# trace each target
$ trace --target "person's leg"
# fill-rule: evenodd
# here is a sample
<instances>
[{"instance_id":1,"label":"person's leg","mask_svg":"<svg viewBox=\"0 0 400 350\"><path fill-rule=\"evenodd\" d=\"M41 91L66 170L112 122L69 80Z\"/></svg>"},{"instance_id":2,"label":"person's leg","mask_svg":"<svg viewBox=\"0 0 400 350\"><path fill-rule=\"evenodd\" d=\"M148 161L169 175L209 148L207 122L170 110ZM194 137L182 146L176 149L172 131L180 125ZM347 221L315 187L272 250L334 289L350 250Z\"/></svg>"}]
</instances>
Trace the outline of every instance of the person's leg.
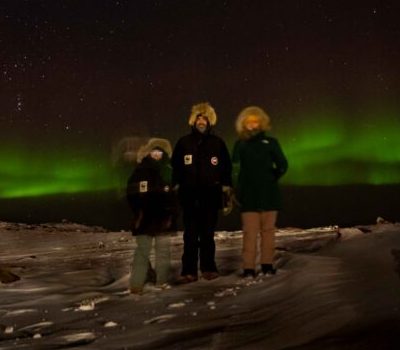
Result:
<instances>
[{"instance_id":1,"label":"person's leg","mask_svg":"<svg viewBox=\"0 0 400 350\"><path fill-rule=\"evenodd\" d=\"M170 266L170 237L167 235L159 235L161 236L156 236L155 241L155 265L157 280L157 284L167 283L169 278Z\"/></svg>"},{"instance_id":2,"label":"person's leg","mask_svg":"<svg viewBox=\"0 0 400 350\"><path fill-rule=\"evenodd\" d=\"M190 275L197 276L198 250L199 243L198 238L196 216L196 208L183 208L183 214L184 232L183 236L184 244L184 251L182 257L182 270L181 275L183 276Z\"/></svg>"},{"instance_id":3,"label":"person's leg","mask_svg":"<svg viewBox=\"0 0 400 350\"><path fill-rule=\"evenodd\" d=\"M152 237L147 235L138 235L136 237L137 247L134 253L131 272L130 281L130 287L132 292L140 292L144 285L149 265L149 258L152 242Z\"/></svg>"},{"instance_id":4,"label":"person's leg","mask_svg":"<svg viewBox=\"0 0 400 350\"><path fill-rule=\"evenodd\" d=\"M257 248L257 242L258 236L260 232L261 226L261 217L259 212L243 212L241 215L242 219L243 231L243 249L242 253L243 267L244 270L251 270L255 271L256 264Z\"/></svg>"},{"instance_id":5,"label":"person's leg","mask_svg":"<svg viewBox=\"0 0 400 350\"><path fill-rule=\"evenodd\" d=\"M200 241L200 268L202 272L218 272L216 265L215 260L215 252L216 250L214 238L215 227L217 222L218 216L218 210L216 209L201 208L199 209L197 218L198 222Z\"/></svg>"},{"instance_id":6,"label":"person's leg","mask_svg":"<svg viewBox=\"0 0 400 350\"><path fill-rule=\"evenodd\" d=\"M266 211L261 213L261 245L260 243L261 256L260 260L262 267L262 271L265 273L273 270L273 262L275 246L275 233L276 227L277 211Z\"/></svg>"}]
</instances>

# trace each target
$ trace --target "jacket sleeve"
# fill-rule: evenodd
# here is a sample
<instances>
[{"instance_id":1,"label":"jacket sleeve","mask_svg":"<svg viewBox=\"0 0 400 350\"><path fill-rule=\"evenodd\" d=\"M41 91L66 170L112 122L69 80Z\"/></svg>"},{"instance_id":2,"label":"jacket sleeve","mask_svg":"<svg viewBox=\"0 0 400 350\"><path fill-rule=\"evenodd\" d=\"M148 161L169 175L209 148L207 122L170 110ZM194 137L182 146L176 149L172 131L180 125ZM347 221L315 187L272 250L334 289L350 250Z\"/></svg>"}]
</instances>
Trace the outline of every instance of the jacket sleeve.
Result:
<instances>
[{"instance_id":1,"label":"jacket sleeve","mask_svg":"<svg viewBox=\"0 0 400 350\"><path fill-rule=\"evenodd\" d=\"M238 183L239 174L240 170L240 141L236 141L233 148L232 155L232 161L233 165L232 174L233 179L234 187L237 187Z\"/></svg>"},{"instance_id":2,"label":"jacket sleeve","mask_svg":"<svg viewBox=\"0 0 400 350\"><path fill-rule=\"evenodd\" d=\"M287 172L288 168L288 163L286 158L280 146L279 142L275 139L274 139L272 151L272 155L275 166L274 172L277 180L281 177Z\"/></svg>"},{"instance_id":3,"label":"jacket sleeve","mask_svg":"<svg viewBox=\"0 0 400 350\"><path fill-rule=\"evenodd\" d=\"M221 155L220 153L221 161L221 183L223 186L227 186L231 187L233 186L232 181L232 165L229 153L227 148L223 140L221 140Z\"/></svg>"},{"instance_id":4,"label":"jacket sleeve","mask_svg":"<svg viewBox=\"0 0 400 350\"><path fill-rule=\"evenodd\" d=\"M136 187L137 185L134 178L133 174L128 181L126 191L126 197L129 205L131 209L134 213L140 210L141 206L141 198L139 194L138 192L137 194Z\"/></svg>"},{"instance_id":5,"label":"jacket sleeve","mask_svg":"<svg viewBox=\"0 0 400 350\"><path fill-rule=\"evenodd\" d=\"M232 163L238 163L240 160L239 149L240 145L239 141L236 141L233 148L232 157Z\"/></svg>"},{"instance_id":6,"label":"jacket sleeve","mask_svg":"<svg viewBox=\"0 0 400 350\"><path fill-rule=\"evenodd\" d=\"M173 152L171 159L172 173L172 187L173 187L178 184L181 184L182 180L182 162L183 156L182 151L181 140L179 140L176 145Z\"/></svg>"}]
</instances>

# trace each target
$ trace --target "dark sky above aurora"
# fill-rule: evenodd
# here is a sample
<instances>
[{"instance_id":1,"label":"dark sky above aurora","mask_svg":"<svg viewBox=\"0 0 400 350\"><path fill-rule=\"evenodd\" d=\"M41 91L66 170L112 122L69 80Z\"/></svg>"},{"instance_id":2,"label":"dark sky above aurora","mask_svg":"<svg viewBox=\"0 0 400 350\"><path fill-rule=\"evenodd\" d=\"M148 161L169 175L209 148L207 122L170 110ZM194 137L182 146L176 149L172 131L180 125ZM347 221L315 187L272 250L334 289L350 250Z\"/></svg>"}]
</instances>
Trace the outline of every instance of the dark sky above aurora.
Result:
<instances>
[{"instance_id":1,"label":"dark sky above aurora","mask_svg":"<svg viewBox=\"0 0 400 350\"><path fill-rule=\"evenodd\" d=\"M399 11L395 1L314 1L278 0L274 1L174 0L157 1L11 0L0 3L0 198L6 198L109 189L115 186L115 171L110 156L113 146L124 137L145 136L167 137L173 142L189 130L187 119L192 103L208 100L216 109L219 119L215 132L223 137L231 148L235 139L234 122L240 110L249 105L260 105L272 116L273 135L277 136L290 162L290 170L282 183L299 185L384 184L400 182L400 117L399 86L400 38Z\"/></svg>"}]
</instances>

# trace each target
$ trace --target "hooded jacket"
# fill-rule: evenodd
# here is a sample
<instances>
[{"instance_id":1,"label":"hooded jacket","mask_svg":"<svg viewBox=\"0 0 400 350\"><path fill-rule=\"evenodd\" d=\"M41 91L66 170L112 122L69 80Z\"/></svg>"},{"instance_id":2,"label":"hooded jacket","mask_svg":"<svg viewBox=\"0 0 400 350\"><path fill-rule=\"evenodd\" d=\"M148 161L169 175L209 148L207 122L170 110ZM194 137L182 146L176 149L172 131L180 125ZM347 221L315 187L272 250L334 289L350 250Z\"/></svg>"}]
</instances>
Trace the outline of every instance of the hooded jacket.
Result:
<instances>
[{"instance_id":1,"label":"hooded jacket","mask_svg":"<svg viewBox=\"0 0 400 350\"><path fill-rule=\"evenodd\" d=\"M171 162L173 169L173 185L179 185L179 198L183 207L200 205L220 209L222 206L222 186L232 186L231 174L232 168L230 157L226 146L223 140L211 132L211 124L214 125L217 119L214 109L207 103L203 103L193 106L189 120L189 124L192 125L192 132L178 140L173 152ZM195 120L199 114L207 117L209 124L207 131L201 134L195 127Z\"/></svg>"},{"instance_id":2,"label":"hooded jacket","mask_svg":"<svg viewBox=\"0 0 400 350\"><path fill-rule=\"evenodd\" d=\"M265 132L268 128L269 124L269 118L261 108L257 107L248 107L239 115L236 124L236 128L240 138L234 145L233 155L232 159L234 163L240 163L240 169L238 183L238 197L242 207L242 211L273 211L282 209L282 200L278 184L279 178L285 174L288 168L288 164L277 139L266 135ZM259 117L261 128L259 132L254 135L249 134L242 125L248 115L254 115Z\"/></svg>"},{"instance_id":3,"label":"hooded jacket","mask_svg":"<svg viewBox=\"0 0 400 350\"><path fill-rule=\"evenodd\" d=\"M174 196L171 190L171 174L172 170L169 163L169 156L171 149L169 141L160 139L151 139L148 143L140 149L137 156L139 164L129 179L127 187L127 200L134 214L134 220L133 235L142 234L156 235L165 233L173 229L173 225L177 215L177 211ZM157 161L150 157L150 151L155 148L165 151L163 157Z\"/></svg>"}]
</instances>

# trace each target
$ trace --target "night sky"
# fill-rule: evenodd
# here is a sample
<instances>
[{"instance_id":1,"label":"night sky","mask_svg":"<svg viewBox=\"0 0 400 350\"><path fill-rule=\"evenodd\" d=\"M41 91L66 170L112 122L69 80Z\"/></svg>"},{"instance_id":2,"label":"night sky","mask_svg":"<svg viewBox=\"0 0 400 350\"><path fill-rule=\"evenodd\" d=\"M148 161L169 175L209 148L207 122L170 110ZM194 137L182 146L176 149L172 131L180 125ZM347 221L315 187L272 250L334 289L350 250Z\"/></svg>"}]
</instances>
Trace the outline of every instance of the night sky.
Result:
<instances>
[{"instance_id":1,"label":"night sky","mask_svg":"<svg viewBox=\"0 0 400 350\"><path fill-rule=\"evenodd\" d=\"M111 155L119 141L127 137L167 137L174 144L179 137L190 131L187 121L192 104L208 100L215 108L219 119L214 131L223 137L231 148L235 139L234 121L242 108L253 104L261 106L271 115L273 123L272 134L279 139L290 163L290 170L282 183L294 185L395 184L400 182L400 108L399 95L400 29L397 1L324 1L166 0L162 1L4 0L0 5L0 198L6 198L109 189L115 187L115 167Z\"/></svg>"}]
</instances>

